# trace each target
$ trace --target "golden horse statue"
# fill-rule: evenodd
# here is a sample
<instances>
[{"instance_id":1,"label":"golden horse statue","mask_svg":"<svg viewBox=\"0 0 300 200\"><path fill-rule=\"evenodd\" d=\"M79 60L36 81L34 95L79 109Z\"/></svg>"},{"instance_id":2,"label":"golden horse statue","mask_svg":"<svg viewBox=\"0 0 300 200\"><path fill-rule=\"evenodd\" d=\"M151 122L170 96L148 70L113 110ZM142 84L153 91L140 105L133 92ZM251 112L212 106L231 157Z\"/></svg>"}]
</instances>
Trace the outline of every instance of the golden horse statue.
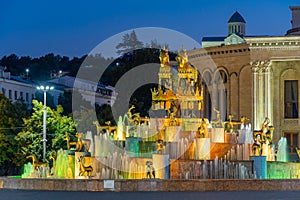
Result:
<instances>
[{"instance_id":1,"label":"golden horse statue","mask_svg":"<svg viewBox=\"0 0 300 200\"><path fill-rule=\"evenodd\" d=\"M84 157L85 156L81 156L78 158L79 168L79 176L83 176L86 172L87 174L87 176L91 176L91 174L93 170L92 166L91 165L87 166L84 166L83 161L82 161Z\"/></svg>"},{"instance_id":2,"label":"golden horse statue","mask_svg":"<svg viewBox=\"0 0 300 200\"><path fill-rule=\"evenodd\" d=\"M43 168L47 167L47 164L49 163L45 162L39 162L34 154L28 156L25 158L32 158L32 161L33 167L35 170L41 167L45 167Z\"/></svg>"},{"instance_id":3,"label":"golden horse statue","mask_svg":"<svg viewBox=\"0 0 300 200\"><path fill-rule=\"evenodd\" d=\"M225 126L227 131L232 133L234 129L234 126L237 125L242 125L246 120L250 120L249 119L243 116L241 117L239 121L233 121L232 118L233 120L233 115L229 115L228 118L229 116L229 122L224 122L224 128Z\"/></svg>"}]
</instances>

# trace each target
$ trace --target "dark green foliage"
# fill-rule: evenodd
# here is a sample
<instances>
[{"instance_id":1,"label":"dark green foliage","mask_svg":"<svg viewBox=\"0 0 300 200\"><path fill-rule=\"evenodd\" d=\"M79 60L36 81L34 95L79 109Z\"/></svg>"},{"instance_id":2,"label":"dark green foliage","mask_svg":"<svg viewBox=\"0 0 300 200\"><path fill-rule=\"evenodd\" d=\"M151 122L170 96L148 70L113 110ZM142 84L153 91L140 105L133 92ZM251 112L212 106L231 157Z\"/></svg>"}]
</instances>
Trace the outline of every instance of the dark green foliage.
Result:
<instances>
[{"instance_id":1,"label":"dark green foliage","mask_svg":"<svg viewBox=\"0 0 300 200\"><path fill-rule=\"evenodd\" d=\"M32 115L28 118L23 118L23 128L21 132L19 132L15 139L18 142L19 148L18 150L19 164L22 165L27 162L26 156L33 154L35 154L39 161L42 159L43 146L41 141L43 136L42 137L43 129L43 104L33 99L33 111ZM47 149L46 160L49 160L49 155L54 152L62 148L66 149L66 141L64 141L65 136L65 132L69 133L70 137L74 136L75 130L75 125L73 122L72 118L62 115L63 109L61 106L57 106L55 110L47 107L47 122L46 126L47 140Z\"/></svg>"},{"instance_id":2,"label":"dark green foliage","mask_svg":"<svg viewBox=\"0 0 300 200\"><path fill-rule=\"evenodd\" d=\"M2 94L0 94L0 114L1 118L0 119L0 176L6 175L10 175L14 174L19 173L18 169L19 165L19 159L17 153L19 147L17 142L15 138L18 133L22 128L22 118L28 116L28 112L25 105L22 101L18 101L15 103L13 103Z\"/></svg>"}]
</instances>

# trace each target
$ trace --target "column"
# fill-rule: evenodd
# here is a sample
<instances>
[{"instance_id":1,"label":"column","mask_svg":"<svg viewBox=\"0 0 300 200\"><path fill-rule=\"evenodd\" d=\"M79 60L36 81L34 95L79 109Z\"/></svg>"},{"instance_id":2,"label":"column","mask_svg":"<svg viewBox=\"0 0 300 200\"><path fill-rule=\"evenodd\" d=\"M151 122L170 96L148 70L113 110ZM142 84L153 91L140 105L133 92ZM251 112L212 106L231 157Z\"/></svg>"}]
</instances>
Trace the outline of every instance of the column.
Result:
<instances>
[{"instance_id":1,"label":"column","mask_svg":"<svg viewBox=\"0 0 300 200\"><path fill-rule=\"evenodd\" d=\"M218 92L216 83L213 83L211 92L212 94L211 98L212 104L212 110L211 108L212 112L212 116L211 118L212 120L216 119L216 114L213 110L213 108L215 108L219 109L217 103L218 99L216 98L218 97L217 92Z\"/></svg>"},{"instance_id":2,"label":"column","mask_svg":"<svg viewBox=\"0 0 300 200\"><path fill-rule=\"evenodd\" d=\"M223 85L220 85L220 89L218 90L219 94L219 107L221 115L221 118L224 122L226 118L226 111L227 107L225 93L225 89Z\"/></svg>"},{"instance_id":3,"label":"column","mask_svg":"<svg viewBox=\"0 0 300 200\"><path fill-rule=\"evenodd\" d=\"M259 88L259 77L258 79L259 73L259 63L257 62L255 63L251 62L250 65L251 65L251 69L253 74L253 130L259 130L260 128L260 126L258 120L258 110Z\"/></svg>"},{"instance_id":4,"label":"column","mask_svg":"<svg viewBox=\"0 0 300 200\"><path fill-rule=\"evenodd\" d=\"M272 102L273 100L271 94L271 86L272 88L271 81L271 69L270 62L265 62L264 65L263 70L265 78L264 80L265 88L265 117L268 117L271 121L271 122L273 121L272 106Z\"/></svg>"}]
</instances>

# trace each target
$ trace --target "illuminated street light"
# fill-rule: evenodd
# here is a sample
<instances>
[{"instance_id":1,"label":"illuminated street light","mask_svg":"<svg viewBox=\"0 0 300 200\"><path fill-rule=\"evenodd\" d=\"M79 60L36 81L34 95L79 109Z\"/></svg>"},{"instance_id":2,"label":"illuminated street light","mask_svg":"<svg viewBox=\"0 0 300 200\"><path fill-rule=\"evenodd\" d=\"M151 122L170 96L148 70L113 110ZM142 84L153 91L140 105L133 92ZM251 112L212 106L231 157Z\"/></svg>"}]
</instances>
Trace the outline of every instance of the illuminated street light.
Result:
<instances>
[{"instance_id":1,"label":"illuminated street light","mask_svg":"<svg viewBox=\"0 0 300 200\"><path fill-rule=\"evenodd\" d=\"M49 87L51 86L39 86L38 85L37 90L40 90L44 92L44 104L43 121L43 140L42 138L43 146L43 160L45 163L46 151L46 141L47 143L46 134L46 118L47 114L46 101L46 97L47 91L55 89L54 88L53 86Z\"/></svg>"},{"instance_id":2,"label":"illuminated street light","mask_svg":"<svg viewBox=\"0 0 300 200\"><path fill-rule=\"evenodd\" d=\"M26 77L28 80L28 76L29 70L27 67L26 72Z\"/></svg>"}]
</instances>

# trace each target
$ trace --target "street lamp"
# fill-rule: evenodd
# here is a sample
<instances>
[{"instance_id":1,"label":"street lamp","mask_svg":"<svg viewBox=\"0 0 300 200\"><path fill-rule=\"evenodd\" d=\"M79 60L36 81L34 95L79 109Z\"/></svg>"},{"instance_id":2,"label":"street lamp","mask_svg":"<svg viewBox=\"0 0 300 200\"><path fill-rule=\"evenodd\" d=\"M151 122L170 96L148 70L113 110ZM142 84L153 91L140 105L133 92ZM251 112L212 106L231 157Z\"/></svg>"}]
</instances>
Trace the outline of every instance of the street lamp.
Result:
<instances>
[{"instance_id":1,"label":"street lamp","mask_svg":"<svg viewBox=\"0 0 300 200\"><path fill-rule=\"evenodd\" d=\"M44 103L43 120L43 140L42 138L43 146L43 160L45 163L46 151L46 141L47 143L46 134L46 118L47 114L46 101L46 97L47 91L55 89L54 88L53 86L49 87L51 86L39 86L38 85L37 90L40 90L44 92Z\"/></svg>"},{"instance_id":2,"label":"street lamp","mask_svg":"<svg viewBox=\"0 0 300 200\"><path fill-rule=\"evenodd\" d=\"M29 70L27 67L26 72L26 77L28 80L28 76Z\"/></svg>"}]
</instances>

